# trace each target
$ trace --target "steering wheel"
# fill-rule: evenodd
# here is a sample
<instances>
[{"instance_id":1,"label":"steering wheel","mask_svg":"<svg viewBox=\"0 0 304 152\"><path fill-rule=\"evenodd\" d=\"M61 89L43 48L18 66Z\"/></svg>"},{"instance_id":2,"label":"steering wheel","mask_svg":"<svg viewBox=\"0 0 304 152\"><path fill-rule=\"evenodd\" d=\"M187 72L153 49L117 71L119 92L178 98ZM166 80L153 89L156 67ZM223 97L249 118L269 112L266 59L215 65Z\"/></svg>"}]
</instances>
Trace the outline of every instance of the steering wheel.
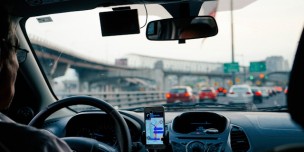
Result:
<instances>
[{"instance_id":1,"label":"steering wheel","mask_svg":"<svg viewBox=\"0 0 304 152\"><path fill-rule=\"evenodd\" d=\"M81 104L85 105L89 105L100 109L107 113L114 121L116 134L119 145L119 150L123 152L131 152L131 138L129 130L124 118L120 115L118 111L105 101L93 97L85 96L75 96L73 97L65 98L51 104L47 107L41 111L30 121L28 125L38 128L41 128L44 122L50 115L59 110L65 107ZM112 147L96 140L84 137L65 137L63 138L72 150L76 150L78 152L85 151L83 152L97 151L95 152L108 151L117 151Z\"/></svg>"}]
</instances>

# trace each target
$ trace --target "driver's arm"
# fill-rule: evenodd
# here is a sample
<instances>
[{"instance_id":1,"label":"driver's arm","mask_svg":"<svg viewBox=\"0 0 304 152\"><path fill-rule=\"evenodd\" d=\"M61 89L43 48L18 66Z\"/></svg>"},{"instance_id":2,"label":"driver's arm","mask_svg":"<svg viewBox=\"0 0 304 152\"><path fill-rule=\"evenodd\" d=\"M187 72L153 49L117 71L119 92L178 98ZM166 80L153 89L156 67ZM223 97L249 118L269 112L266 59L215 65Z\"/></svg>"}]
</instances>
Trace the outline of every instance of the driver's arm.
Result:
<instances>
[{"instance_id":1,"label":"driver's arm","mask_svg":"<svg viewBox=\"0 0 304 152\"><path fill-rule=\"evenodd\" d=\"M72 152L72 151L66 143L62 140L51 133L45 130L39 129L32 127L20 124L8 122L0 122L0 143L4 146L11 152L23 151L38 152Z\"/></svg>"}]
</instances>

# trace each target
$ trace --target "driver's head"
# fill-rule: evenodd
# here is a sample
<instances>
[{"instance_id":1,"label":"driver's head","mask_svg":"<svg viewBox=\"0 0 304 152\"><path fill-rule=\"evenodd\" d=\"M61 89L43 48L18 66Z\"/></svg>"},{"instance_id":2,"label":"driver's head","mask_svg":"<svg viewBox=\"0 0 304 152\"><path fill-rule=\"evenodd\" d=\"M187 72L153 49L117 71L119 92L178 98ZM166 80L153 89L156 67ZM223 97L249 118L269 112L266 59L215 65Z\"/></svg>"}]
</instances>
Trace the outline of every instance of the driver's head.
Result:
<instances>
[{"instance_id":1,"label":"driver's head","mask_svg":"<svg viewBox=\"0 0 304 152\"><path fill-rule=\"evenodd\" d=\"M9 14L4 8L0 7L0 109L4 109L8 108L11 103L12 100L15 92L15 88L14 86L19 66L16 55L16 51L19 44L16 36L15 29L11 22L12 18Z\"/></svg>"}]
</instances>

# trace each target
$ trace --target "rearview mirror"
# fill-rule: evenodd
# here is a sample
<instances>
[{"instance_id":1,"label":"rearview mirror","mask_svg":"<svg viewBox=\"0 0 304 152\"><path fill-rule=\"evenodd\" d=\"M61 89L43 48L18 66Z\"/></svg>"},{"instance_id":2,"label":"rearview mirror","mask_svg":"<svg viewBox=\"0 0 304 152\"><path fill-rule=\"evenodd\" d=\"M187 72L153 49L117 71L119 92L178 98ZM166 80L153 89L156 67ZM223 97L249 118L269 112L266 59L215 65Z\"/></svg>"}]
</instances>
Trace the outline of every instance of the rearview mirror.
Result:
<instances>
[{"instance_id":1,"label":"rearview mirror","mask_svg":"<svg viewBox=\"0 0 304 152\"><path fill-rule=\"evenodd\" d=\"M183 40L187 39L204 38L213 36L217 34L218 33L218 29L217 24L215 20L212 16L198 16L196 17L178 18L174 18L159 20L149 22L147 26L146 35L147 39L152 40Z\"/></svg>"}]
</instances>

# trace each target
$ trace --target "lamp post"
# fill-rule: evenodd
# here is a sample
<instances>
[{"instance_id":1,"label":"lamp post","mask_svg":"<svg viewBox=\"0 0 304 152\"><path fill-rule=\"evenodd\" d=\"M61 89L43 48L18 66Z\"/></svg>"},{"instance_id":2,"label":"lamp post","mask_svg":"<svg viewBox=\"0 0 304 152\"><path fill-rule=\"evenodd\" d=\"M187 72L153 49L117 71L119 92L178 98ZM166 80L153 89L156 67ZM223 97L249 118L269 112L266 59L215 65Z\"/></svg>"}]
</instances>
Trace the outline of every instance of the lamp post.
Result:
<instances>
[{"instance_id":1,"label":"lamp post","mask_svg":"<svg viewBox=\"0 0 304 152\"><path fill-rule=\"evenodd\" d=\"M231 57L232 61L230 62L234 63L235 62L234 55L234 33L233 18L233 0L230 0L230 6L231 12L230 10L231 22ZM235 84L235 71L232 71L232 84Z\"/></svg>"},{"instance_id":2,"label":"lamp post","mask_svg":"<svg viewBox=\"0 0 304 152\"><path fill-rule=\"evenodd\" d=\"M239 64L243 66L242 69L243 67L244 79L243 78L244 83L245 83L247 79L247 72L245 64L244 55L245 54L235 54L235 56L237 56L241 57L241 60L238 60L240 61L238 62L243 64Z\"/></svg>"}]
</instances>

